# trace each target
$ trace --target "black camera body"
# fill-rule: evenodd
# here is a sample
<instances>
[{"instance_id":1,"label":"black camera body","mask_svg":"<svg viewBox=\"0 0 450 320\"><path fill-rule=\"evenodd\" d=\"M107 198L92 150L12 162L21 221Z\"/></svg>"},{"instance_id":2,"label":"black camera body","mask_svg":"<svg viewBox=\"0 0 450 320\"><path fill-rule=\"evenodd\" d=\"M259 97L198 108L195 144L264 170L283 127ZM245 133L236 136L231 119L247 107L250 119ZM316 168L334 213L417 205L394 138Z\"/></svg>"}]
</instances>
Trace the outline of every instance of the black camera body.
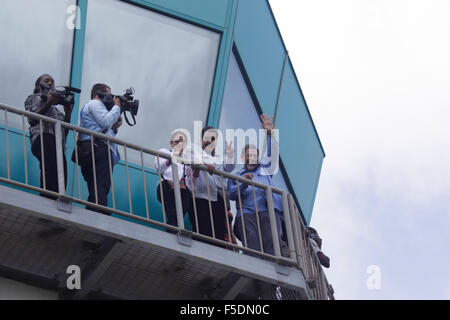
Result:
<instances>
[{"instance_id":1,"label":"black camera body","mask_svg":"<svg viewBox=\"0 0 450 320\"><path fill-rule=\"evenodd\" d=\"M123 106L123 112L128 111L133 117L137 115L138 110L139 106L139 100L135 100L133 96L134 94L134 88L130 88L125 90L125 94L121 96L118 96Z\"/></svg>"},{"instance_id":2,"label":"black camera body","mask_svg":"<svg viewBox=\"0 0 450 320\"><path fill-rule=\"evenodd\" d=\"M136 123L135 116L137 115L139 106L139 100L133 98L134 92L134 88L130 87L129 89L126 89L124 94L122 95L109 94L104 92L97 92L98 97L103 100L105 107L110 111L114 105L113 98L116 97L120 99L122 107L121 112L124 114L126 122L131 126L134 126ZM134 123L131 124L127 116L127 112L130 113Z\"/></svg>"},{"instance_id":3,"label":"black camera body","mask_svg":"<svg viewBox=\"0 0 450 320\"><path fill-rule=\"evenodd\" d=\"M74 93L81 93L81 90L79 89L67 86L62 86L64 87L52 87L49 91L50 94L60 100L60 104L72 110L75 102Z\"/></svg>"},{"instance_id":4,"label":"black camera body","mask_svg":"<svg viewBox=\"0 0 450 320\"><path fill-rule=\"evenodd\" d=\"M59 100L59 104L60 104L72 110L75 102L74 93L81 93L81 90L73 87L68 86L64 86L52 87L41 84L42 89L42 93L41 96L43 97L44 101L46 101L48 93L49 93L54 97L58 98Z\"/></svg>"}]
</instances>

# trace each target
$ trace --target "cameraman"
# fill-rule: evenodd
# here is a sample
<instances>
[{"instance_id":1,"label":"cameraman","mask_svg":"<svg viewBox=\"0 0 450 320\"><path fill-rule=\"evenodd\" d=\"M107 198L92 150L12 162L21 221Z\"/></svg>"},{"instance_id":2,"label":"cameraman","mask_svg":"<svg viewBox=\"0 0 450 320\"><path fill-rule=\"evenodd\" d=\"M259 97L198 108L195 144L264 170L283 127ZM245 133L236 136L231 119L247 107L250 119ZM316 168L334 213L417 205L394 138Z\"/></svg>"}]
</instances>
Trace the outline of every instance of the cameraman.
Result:
<instances>
[{"instance_id":1,"label":"cameraman","mask_svg":"<svg viewBox=\"0 0 450 320\"><path fill-rule=\"evenodd\" d=\"M115 138L119 128L122 124L121 111L122 108L120 98L111 96L111 88L104 84L95 84L91 91L91 100L83 106L80 112L80 123L81 127L92 130ZM107 198L111 185L110 167L113 172L113 166L119 162L120 158L117 145L114 143L110 142L110 150L108 150L108 142L94 137L95 171L96 175L94 181L94 173L92 161L92 155L86 159L80 161L82 174L88 185L89 194L88 201L96 204L95 181L96 179L97 197L97 203L103 206L107 206ZM111 216L111 212L94 208L86 205L87 209ZM80 140L85 141L91 140L91 136L83 134ZM109 161L109 157L108 153L110 153L111 163ZM88 148L90 148L90 143L88 143ZM102 100L99 96L103 96Z\"/></svg>"},{"instance_id":2,"label":"cameraman","mask_svg":"<svg viewBox=\"0 0 450 320\"><path fill-rule=\"evenodd\" d=\"M28 118L32 153L40 161L40 188L44 189L44 176L45 178L45 189L54 192L59 192L55 136L55 125L42 120L42 138L41 135L40 121L32 118ZM45 116L69 123L71 118L72 108L64 106L65 115L55 107L62 102L60 98L52 96L49 91L56 86L54 80L49 74L44 74L37 79L35 83L35 87L32 95L28 96L25 102L25 109L30 112L34 112L39 114ZM64 152L65 146L65 141L68 131L62 128L62 135L63 157L65 182L67 185L67 166ZM52 199L56 199L56 197L41 193L41 196ZM43 144L44 155L43 160L41 153L41 139Z\"/></svg>"}]
</instances>

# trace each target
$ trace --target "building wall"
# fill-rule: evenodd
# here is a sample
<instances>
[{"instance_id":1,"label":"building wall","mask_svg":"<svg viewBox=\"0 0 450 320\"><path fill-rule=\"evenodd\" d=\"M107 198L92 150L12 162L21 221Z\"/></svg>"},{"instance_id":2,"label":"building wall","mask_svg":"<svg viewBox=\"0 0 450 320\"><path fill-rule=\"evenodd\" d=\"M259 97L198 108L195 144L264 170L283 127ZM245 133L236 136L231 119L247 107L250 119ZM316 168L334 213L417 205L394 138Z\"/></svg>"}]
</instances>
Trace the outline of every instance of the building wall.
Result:
<instances>
[{"instance_id":1,"label":"building wall","mask_svg":"<svg viewBox=\"0 0 450 320\"><path fill-rule=\"evenodd\" d=\"M59 300L57 292L51 291L28 285L23 283L0 277L0 300Z\"/></svg>"},{"instance_id":2,"label":"building wall","mask_svg":"<svg viewBox=\"0 0 450 320\"><path fill-rule=\"evenodd\" d=\"M207 35L217 35L217 53L211 73L210 95L202 100L206 105L204 111L200 111L197 119L214 126L219 126L228 68L233 46L240 59L242 72L246 79L248 88L258 112L276 115L276 124L280 131L281 158L285 168L284 177L296 197L306 220L310 221L324 153L294 71L286 54L286 50L267 0L141 0L120 2L116 0L79 0L80 14L80 28L72 32L64 28L69 15L64 9L75 1L44 0L39 8L28 9L32 0L18 0L24 3L20 7L29 11L27 16L13 14L15 21L23 21L25 25L32 19L43 21L39 14L45 15L45 5L55 9L58 2L58 14L52 13L52 23L57 30L62 30L54 41L67 43L51 50L58 50L58 61L47 60L44 71L40 62L32 57L46 58L50 53L43 52L39 42L25 42L16 48L18 53L10 52L11 61L1 64L2 69L14 64L26 68L20 72L19 85L7 87L3 78L0 85L0 98L15 89L12 99L2 102L22 108L25 97L30 94L36 77L45 72L59 75L56 82L70 82L72 86L83 88L82 97L78 96L71 123L78 124L79 107L88 99L91 82L112 81L113 90L121 90L130 85L136 86L136 96L145 96L157 83L152 77L160 64L155 64L152 50L142 46L153 30L146 30L146 17L182 30L184 22L194 26L189 32L199 27ZM131 17L134 13L138 19L127 23L142 23L142 34L132 33L127 36L128 25L116 18L117 30L113 25L109 27L110 34L104 33L105 44L99 45L109 48L108 53L96 52L93 28L95 20L94 8L110 4L119 8L128 8L125 16ZM137 155L129 154L132 163L129 172L134 189L131 193L135 205L133 212L145 214L142 176ZM160 204L157 202L155 189L158 177L152 167L153 159L148 158L144 162L152 218L162 219ZM128 211L128 191L126 182L126 169L123 162L115 168L114 174L117 208ZM12 133L8 137L12 146L14 174L23 181L23 136ZM148 97L149 103L141 106L137 120L146 118L141 114L155 112L151 105L160 105L176 95L171 94L164 100L165 89L160 89ZM74 137L70 134L67 143L69 172L68 183L68 194L77 196L75 166L69 159L74 143ZM29 180L33 185L39 185L39 175L35 172L38 166L37 162L29 152L27 160L30 169ZM10 35L3 38L21 39L26 32L28 39L40 38L31 34L38 29L27 28L18 30L13 28ZM146 128L140 123L136 128L122 127L121 132L129 140L135 136L140 137ZM148 77L138 78L144 70L141 64L133 64L137 58L148 57L149 63L146 68L153 68ZM160 148L169 131L161 133L161 137L145 138L151 148ZM179 47L171 52L174 58L182 58L186 51ZM0 175L5 176L5 152L1 153ZM190 70L181 68L172 70L175 78L182 75ZM174 129L184 123L173 121L166 124L167 130ZM81 198L87 199L87 187L82 183ZM22 126L21 119L9 120L20 130ZM160 118L165 116L159 110L153 124L161 123ZM170 102L174 110L186 100ZM4 130L0 130L0 146L4 148ZM109 71L104 61L111 61L114 72ZM145 10L139 11L132 4L152 10L152 14ZM95 74L104 77L97 79L89 73L96 67ZM162 38L164 44L176 38ZM131 59L124 59L128 49ZM189 80L181 84L196 83ZM172 84L167 76L167 86ZM11 49L18 45L11 42ZM17 0L7 0L11 4ZM173 22L172 17L181 22ZM119 70L120 76L113 74ZM11 70L13 76L18 73ZM145 86L148 82L148 91Z\"/></svg>"}]
</instances>

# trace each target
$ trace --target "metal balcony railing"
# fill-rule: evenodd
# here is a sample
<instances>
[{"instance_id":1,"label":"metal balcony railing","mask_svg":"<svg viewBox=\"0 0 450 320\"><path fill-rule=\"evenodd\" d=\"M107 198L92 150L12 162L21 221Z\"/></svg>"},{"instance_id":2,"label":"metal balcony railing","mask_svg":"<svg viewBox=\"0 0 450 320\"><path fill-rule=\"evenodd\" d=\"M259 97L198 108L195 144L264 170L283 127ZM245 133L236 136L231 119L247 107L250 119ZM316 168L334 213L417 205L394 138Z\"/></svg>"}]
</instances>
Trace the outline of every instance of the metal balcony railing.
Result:
<instances>
[{"instance_id":1,"label":"metal balcony railing","mask_svg":"<svg viewBox=\"0 0 450 320\"><path fill-rule=\"evenodd\" d=\"M274 250L274 255L269 254L262 249L260 251L249 248L245 236L242 243L235 244L231 240L231 230L227 227L228 241L217 239L214 233L213 214L223 214L217 212L213 212L210 205L210 217L213 237L207 236L199 232L196 206L193 200L195 220L192 224L197 224L196 232L187 229L184 223L184 213L182 208L180 187L177 167L177 163L171 162L172 168L177 219L177 226L168 225L163 199L162 204L163 221L158 221L150 211L147 182L145 176L144 155L157 157L158 163L160 158L171 160L170 155L76 126L34 113L21 110L6 105L0 104L0 108L4 113L4 126L6 141L5 147L6 157L6 177L0 177L0 182L6 184L30 190L54 197L58 202L67 203L74 202L101 210L105 210L120 216L129 218L159 227L222 247L233 249L238 253L246 253L287 266L301 270L307 282L309 295L313 299L334 299L332 288L328 283L319 261L310 244L305 232L305 226L298 209L291 194L277 188L255 182L251 180L222 171L214 170L213 174L219 176L222 182L221 197L226 200L226 192L225 179L231 179L237 182L239 189L239 181L253 187L253 196L257 187L265 190ZM98 204L97 185L95 181L95 204L81 199L81 183L76 138L79 134L90 135L92 160L94 181L96 176L94 138L100 139L106 142L109 150L111 143L115 143L123 149L129 207L128 211L121 210L116 207L116 194L114 186L113 172L110 158L109 160L111 184L112 208ZM58 184L58 192L47 189L45 178L43 174L43 188L30 184L28 177L29 173L27 163L28 152L26 143L27 133L25 123L28 118L39 121L42 135L43 122L54 125ZM8 116L10 113L20 116L22 120L22 129L20 133L23 137L24 181L12 179L11 170L11 158L9 138ZM76 196L67 194L63 160L64 150L62 129L72 131L76 158ZM145 214L139 215L134 208L140 207L132 201L132 192L133 188L129 173L128 149L140 153L140 168L144 188ZM272 193L281 194L288 252L282 252L277 228ZM41 138L42 171L45 172L45 146ZM257 210L257 218L260 247L263 249L260 224ZM226 201L224 199L224 219L228 222L228 210ZM206 166L190 164L188 165L201 170L206 170ZM245 225L245 215L241 210L242 224ZM209 188L207 179L208 197L211 203ZM15 158L19 148L14 146ZM242 202L239 196L239 206L242 211ZM159 183L162 179L161 174L158 169ZM162 200L164 188L160 187ZM191 194L195 199L195 187ZM16 127L13 134L19 134ZM254 196L256 209L256 196Z\"/></svg>"}]
</instances>

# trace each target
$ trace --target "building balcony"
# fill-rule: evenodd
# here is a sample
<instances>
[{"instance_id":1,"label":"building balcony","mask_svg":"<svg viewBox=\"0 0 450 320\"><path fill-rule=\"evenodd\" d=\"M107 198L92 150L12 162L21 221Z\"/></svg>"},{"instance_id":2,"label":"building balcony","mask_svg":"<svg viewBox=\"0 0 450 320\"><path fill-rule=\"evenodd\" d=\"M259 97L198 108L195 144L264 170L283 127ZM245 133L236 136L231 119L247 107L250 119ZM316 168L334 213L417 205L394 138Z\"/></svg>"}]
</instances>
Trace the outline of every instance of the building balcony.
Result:
<instances>
[{"instance_id":1,"label":"building balcony","mask_svg":"<svg viewBox=\"0 0 450 320\"><path fill-rule=\"evenodd\" d=\"M214 174L225 178L247 183L254 188L263 188L270 200L273 193L279 193L283 200L283 213L287 242L280 243L276 230L273 203L268 202L275 251L274 255L250 249L243 243L236 244L212 238L193 231L184 220L179 201L180 187L176 182L174 188L178 219L176 227L166 224L164 209L155 209L154 190L161 177L153 173L150 179L144 165L144 157L168 157L158 152L52 119L0 104L5 116L5 126L1 130L2 161L0 176L0 276L55 292L60 299L270 299L278 300L297 299L332 299L333 295L319 262L305 234L305 227L299 211L292 196L284 191L215 169ZM82 180L75 164L70 167L72 186L52 192L35 185L31 180L33 168L28 165L32 156L27 145L25 122L27 118L54 124L59 185L64 187L62 129L70 131L67 141L74 141L75 134L84 133L123 147L125 151L141 153L141 166L131 165L126 157L122 167L124 181L114 181L111 194L111 208L83 201ZM69 289L71 265L81 269L81 288ZM23 130L8 128L8 115L22 116ZM84 208L88 205L111 212L111 217ZM66 155L76 145L67 142ZM200 170L206 170L202 165L194 166ZM52 196L55 200L38 195Z\"/></svg>"}]
</instances>

